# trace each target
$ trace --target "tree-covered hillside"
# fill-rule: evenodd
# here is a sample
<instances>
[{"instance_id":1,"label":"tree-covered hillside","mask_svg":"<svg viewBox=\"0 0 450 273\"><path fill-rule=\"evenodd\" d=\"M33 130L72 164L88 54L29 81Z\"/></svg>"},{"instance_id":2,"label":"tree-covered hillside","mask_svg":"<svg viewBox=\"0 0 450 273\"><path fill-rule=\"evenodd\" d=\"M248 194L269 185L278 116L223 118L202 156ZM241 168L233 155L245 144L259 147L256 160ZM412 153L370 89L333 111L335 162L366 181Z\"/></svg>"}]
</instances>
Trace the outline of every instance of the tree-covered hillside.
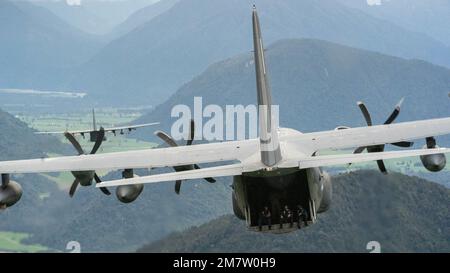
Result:
<instances>
[{"instance_id":1,"label":"tree-covered hillside","mask_svg":"<svg viewBox=\"0 0 450 273\"><path fill-rule=\"evenodd\" d=\"M173 234L162 240L157 241L141 248L139 252L368 252L366 246L369 241L378 241L381 245L381 252L450 252L450 246L450 190L434 183L418 178L395 173L386 176L374 171L362 171L334 177L333 185L334 195L331 210L318 215L318 222L314 225L292 233L278 235L258 233L246 230L245 222L239 220L233 216L224 216L198 227L194 227L182 232Z\"/></svg>"}]
</instances>

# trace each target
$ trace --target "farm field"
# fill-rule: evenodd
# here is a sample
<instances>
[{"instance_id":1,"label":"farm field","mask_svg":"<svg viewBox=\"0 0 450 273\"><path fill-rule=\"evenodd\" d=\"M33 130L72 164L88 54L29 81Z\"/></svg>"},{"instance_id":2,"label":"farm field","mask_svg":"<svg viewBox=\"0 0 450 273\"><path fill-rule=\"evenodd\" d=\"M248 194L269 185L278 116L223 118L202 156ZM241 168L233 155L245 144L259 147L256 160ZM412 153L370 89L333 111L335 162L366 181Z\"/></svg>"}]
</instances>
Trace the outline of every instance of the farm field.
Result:
<instances>
[{"instance_id":1,"label":"farm field","mask_svg":"<svg viewBox=\"0 0 450 273\"><path fill-rule=\"evenodd\" d=\"M23 244L22 241L30 236L29 234L23 233L10 232L0 231L0 252L36 252L48 250L48 248L40 245L31 245Z\"/></svg>"}]
</instances>

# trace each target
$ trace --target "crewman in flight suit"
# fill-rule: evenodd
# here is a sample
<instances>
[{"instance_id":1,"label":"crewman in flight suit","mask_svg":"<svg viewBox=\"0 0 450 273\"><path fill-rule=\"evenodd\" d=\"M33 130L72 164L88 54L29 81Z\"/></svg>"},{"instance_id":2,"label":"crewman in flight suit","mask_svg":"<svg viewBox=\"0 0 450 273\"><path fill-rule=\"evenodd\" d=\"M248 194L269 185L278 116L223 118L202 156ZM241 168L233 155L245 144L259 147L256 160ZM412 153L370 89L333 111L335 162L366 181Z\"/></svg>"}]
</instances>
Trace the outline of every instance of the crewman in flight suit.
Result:
<instances>
[{"instance_id":1,"label":"crewman in flight suit","mask_svg":"<svg viewBox=\"0 0 450 273\"><path fill-rule=\"evenodd\" d=\"M280 216L280 229L281 229L283 224L286 223L290 223L291 228L293 225L293 217L292 212L287 205L285 205L283 211L281 211Z\"/></svg>"},{"instance_id":2,"label":"crewman in flight suit","mask_svg":"<svg viewBox=\"0 0 450 273\"><path fill-rule=\"evenodd\" d=\"M301 222L302 220L305 224L305 226L308 226L307 219L307 214L306 209L305 211L301 205L298 205L297 208L297 214L298 220L297 225L300 230L301 226Z\"/></svg>"},{"instance_id":3,"label":"crewman in flight suit","mask_svg":"<svg viewBox=\"0 0 450 273\"><path fill-rule=\"evenodd\" d=\"M259 228L260 232L262 229L262 225L268 225L269 230L271 230L271 213L268 207L269 206L265 206L263 210L260 215L259 220Z\"/></svg>"}]
</instances>

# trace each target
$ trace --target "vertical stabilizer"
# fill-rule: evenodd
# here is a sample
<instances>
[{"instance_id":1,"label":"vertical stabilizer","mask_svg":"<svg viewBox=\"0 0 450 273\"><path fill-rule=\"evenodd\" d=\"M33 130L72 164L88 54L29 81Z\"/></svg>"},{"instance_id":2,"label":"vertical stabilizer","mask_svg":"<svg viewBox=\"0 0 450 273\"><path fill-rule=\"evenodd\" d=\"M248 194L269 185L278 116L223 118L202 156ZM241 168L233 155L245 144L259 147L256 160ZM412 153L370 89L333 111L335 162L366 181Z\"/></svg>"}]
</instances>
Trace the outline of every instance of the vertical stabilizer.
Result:
<instances>
[{"instance_id":1,"label":"vertical stabilizer","mask_svg":"<svg viewBox=\"0 0 450 273\"><path fill-rule=\"evenodd\" d=\"M274 112L272 108L271 92L268 80L265 61L264 50L261 34L258 15L255 6L253 6L253 12L252 17L253 27L254 57L256 76L259 122L259 132L261 151L261 157L262 163L269 167L277 164L281 159L281 153L278 138L278 123L277 125L278 117L274 116Z\"/></svg>"}]
</instances>

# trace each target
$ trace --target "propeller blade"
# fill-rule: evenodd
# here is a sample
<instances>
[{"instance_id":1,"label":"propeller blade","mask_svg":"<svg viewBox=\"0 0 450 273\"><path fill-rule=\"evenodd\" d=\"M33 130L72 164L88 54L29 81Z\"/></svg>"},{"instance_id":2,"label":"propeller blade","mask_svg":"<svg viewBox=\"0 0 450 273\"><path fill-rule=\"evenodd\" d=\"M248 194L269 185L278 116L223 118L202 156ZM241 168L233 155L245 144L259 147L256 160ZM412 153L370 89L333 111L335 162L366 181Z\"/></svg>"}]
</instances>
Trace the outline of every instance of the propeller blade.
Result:
<instances>
[{"instance_id":1,"label":"propeller blade","mask_svg":"<svg viewBox=\"0 0 450 273\"><path fill-rule=\"evenodd\" d=\"M101 187L100 190L106 195L111 195L111 192L105 187ZM100 183L102 182L101 180L95 172L94 176L94 180L95 178L96 183Z\"/></svg>"},{"instance_id":2,"label":"propeller blade","mask_svg":"<svg viewBox=\"0 0 450 273\"><path fill-rule=\"evenodd\" d=\"M188 139L186 143L187 146L192 145L193 139L194 141L195 129L195 123L193 119L191 119L190 124L190 134Z\"/></svg>"},{"instance_id":3,"label":"propeller blade","mask_svg":"<svg viewBox=\"0 0 450 273\"><path fill-rule=\"evenodd\" d=\"M79 184L79 180L77 179L75 179L70 188L69 192L69 196L72 198Z\"/></svg>"},{"instance_id":4,"label":"propeller blade","mask_svg":"<svg viewBox=\"0 0 450 273\"><path fill-rule=\"evenodd\" d=\"M80 155L84 154L84 152L80 144L79 143L71 133L67 132L65 132L64 135L74 147L78 153Z\"/></svg>"},{"instance_id":5,"label":"propeller blade","mask_svg":"<svg viewBox=\"0 0 450 273\"><path fill-rule=\"evenodd\" d=\"M377 160L377 164L379 169L383 174L387 174L387 171L383 161L381 160Z\"/></svg>"},{"instance_id":6,"label":"propeller blade","mask_svg":"<svg viewBox=\"0 0 450 273\"><path fill-rule=\"evenodd\" d=\"M368 145L367 150L369 153L376 152L383 152L385 148L385 144L380 144L382 145L377 145L369 146Z\"/></svg>"},{"instance_id":7,"label":"propeller blade","mask_svg":"<svg viewBox=\"0 0 450 273\"><path fill-rule=\"evenodd\" d=\"M96 140L94 145L90 153L91 154L95 154L99 148L103 141L105 134L104 128L102 127L101 127L97 134Z\"/></svg>"},{"instance_id":8,"label":"propeller blade","mask_svg":"<svg viewBox=\"0 0 450 273\"><path fill-rule=\"evenodd\" d=\"M111 192L105 187L101 187L100 189L102 192L103 193L106 195L111 195Z\"/></svg>"},{"instance_id":9,"label":"propeller blade","mask_svg":"<svg viewBox=\"0 0 450 273\"><path fill-rule=\"evenodd\" d=\"M396 119L400 112L400 108L404 100L404 98L401 98L401 99L397 104L394 110L385 122L384 124L390 124Z\"/></svg>"},{"instance_id":10,"label":"propeller blade","mask_svg":"<svg viewBox=\"0 0 450 273\"><path fill-rule=\"evenodd\" d=\"M157 136L161 139L167 144L172 147L177 147L178 145L173 138L166 133L162 131L156 131L155 134ZM191 119L190 124L190 134L187 140L186 145L192 145L195 133L195 123L193 119ZM180 194L181 185L182 181L178 179L175 183L175 190L176 194ZM191 166L192 165L189 165L185 166L180 166L174 167L175 171L180 171L189 170ZM211 183L217 182L216 181L216 180L212 178L205 178L205 180ZM200 169L200 167L196 164L192 166L196 169Z\"/></svg>"},{"instance_id":11,"label":"propeller blade","mask_svg":"<svg viewBox=\"0 0 450 273\"><path fill-rule=\"evenodd\" d=\"M213 178L209 177L205 178L204 178L207 182L211 183L215 183L217 181ZM196 164L192 165L194 166L194 169L200 169L200 167Z\"/></svg>"},{"instance_id":12,"label":"propeller blade","mask_svg":"<svg viewBox=\"0 0 450 273\"><path fill-rule=\"evenodd\" d=\"M209 177L205 178L204 178L207 182L211 183L215 183L217 181L213 178Z\"/></svg>"},{"instance_id":13,"label":"propeller blade","mask_svg":"<svg viewBox=\"0 0 450 273\"><path fill-rule=\"evenodd\" d=\"M359 147L352 153L357 154L361 153L367 148L365 147Z\"/></svg>"},{"instance_id":14,"label":"propeller blade","mask_svg":"<svg viewBox=\"0 0 450 273\"><path fill-rule=\"evenodd\" d=\"M101 180L95 172L94 174L94 178L96 182L97 183L101 183L102 181Z\"/></svg>"},{"instance_id":15,"label":"propeller blade","mask_svg":"<svg viewBox=\"0 0 450 273\"><path fill-rule=\"evenodd\" d=\"M355 150L353 153L354 154L358 154L363 152L367 147L366 147L362 146L364 147L359 147L356 149ZM349 163L348 166L349 167L353 164L351 163ZM314 157L316 153L314 153L313 155Z\"/></svg>"},{"instance_id":16,"label":"propeller blade","mask_svg":"<svg viewBox=\"0 0 450 273\"><path fill-rule=\"evenodd\" d=\"M412 147L414 143L413 142L403 141L401 142L392 143L390 144L398 147L402 147L405 148Z\"/></svg>"},{"instance_id":17,"label":"propeller blade","mask_svg":"<svg viewBox=\"0 0 450 273\"><path fill-rule=\"evenodd\" d=\"M156 131L155 134L157 136L160 138L170 146L172 147L176 147L178 146L176 142L173 139L173 138L166 133L162 131Z\"/></svg>"},{"instance_id":18,"label":"propeller blade","mask_svg":"<svg viewBox=\"0 0 450 273\"><path fill-rule=\"evenodd\" d=\"M367 108L363 102L360 101L356 103L362 112L368 126L372 126L372 122L371 117L369 113Z\"/></svg>"},{"instance_id":19,"label":"propeller blade","mask_svg":"<svg viewBox=\"0 0 450 273\"><path fill-rule=\"evenodd\" d=\"M182 181L181 180L177 180L175 183L175 190L176 194L180 194L180 190Z\"/></svg>"}]
</instances>

